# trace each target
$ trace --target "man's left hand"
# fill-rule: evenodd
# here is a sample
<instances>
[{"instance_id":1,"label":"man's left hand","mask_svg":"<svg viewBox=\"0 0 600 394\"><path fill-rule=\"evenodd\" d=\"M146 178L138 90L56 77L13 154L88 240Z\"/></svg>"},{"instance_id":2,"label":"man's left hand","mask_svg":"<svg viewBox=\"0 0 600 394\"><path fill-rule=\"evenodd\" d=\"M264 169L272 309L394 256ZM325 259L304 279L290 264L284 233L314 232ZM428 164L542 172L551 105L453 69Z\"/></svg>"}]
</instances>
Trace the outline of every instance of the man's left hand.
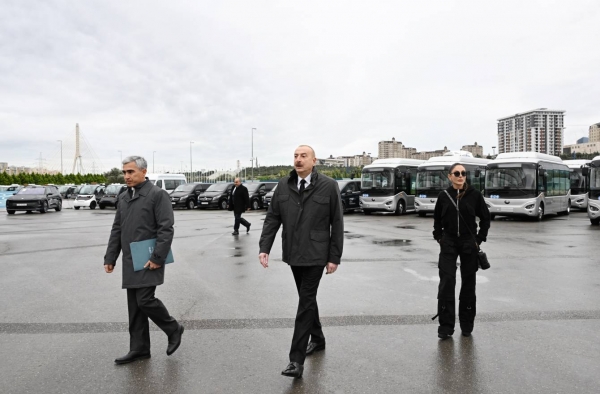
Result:
<instances>
[{"instance_id":1,"label":"man's left hand","mask_svg":"<svg viewBox=\"0 0 600 394\"><path fill-rule=\"evenodd\" d=\"M151 261L149 261L145 264L144 268L148 268L149 270L153 270L157 269L161 267L161 265L156 264Z\"/></svg>"},{"instance_id":2,"label":"man's left hand","mask_svg":"<svg viewBox=\"0 0 600 394\"><path fill-rule=\"evenodd\" d=\"M337 270L338 264L333 263L329 262L328 262L326 266L326 274L332 274Z\"/></svg>"}]
</instances>

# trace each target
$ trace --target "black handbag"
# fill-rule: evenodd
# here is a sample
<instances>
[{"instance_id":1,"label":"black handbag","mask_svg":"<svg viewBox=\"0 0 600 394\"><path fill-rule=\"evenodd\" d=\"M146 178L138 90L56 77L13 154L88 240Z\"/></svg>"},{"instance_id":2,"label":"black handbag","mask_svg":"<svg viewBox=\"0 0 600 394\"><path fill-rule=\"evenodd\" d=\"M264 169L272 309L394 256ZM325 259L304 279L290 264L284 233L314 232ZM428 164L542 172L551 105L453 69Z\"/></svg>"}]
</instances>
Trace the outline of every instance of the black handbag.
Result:
<instances>
[{"instance_id":1,"label":"black handbag","mask_svg":"<svg viewBox=\"0 0 600 394\"><path fill-rule=\"evenodd\" d=\"M470 234L471 234L475 241L478 251L477 255L477 259L479 267L483 270L487 270L491 267L486 254L480 247L477 243L475 237L468 226L466 222L460 213L457 205L451 197L449 193L445 190L446 194L457 210L458 214L465 224Z\"/></svg>"}]
</instances>

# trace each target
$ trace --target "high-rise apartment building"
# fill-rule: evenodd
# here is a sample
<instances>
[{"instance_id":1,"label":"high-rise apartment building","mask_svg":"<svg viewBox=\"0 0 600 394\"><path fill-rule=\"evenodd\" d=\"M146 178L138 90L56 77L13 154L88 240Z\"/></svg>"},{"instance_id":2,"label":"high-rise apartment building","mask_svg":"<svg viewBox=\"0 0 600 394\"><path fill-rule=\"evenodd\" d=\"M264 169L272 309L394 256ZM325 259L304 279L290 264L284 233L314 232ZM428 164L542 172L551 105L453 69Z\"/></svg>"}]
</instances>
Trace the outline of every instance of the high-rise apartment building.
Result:
<instances>
[{"instance_id":1,"label":"high-rise apartment building","mask_svg":"<svg viewBox=\"0 0 600 394\"><path fill-rule=\"evenodd\" d=\"M560 156L562 152L564 136L564 110L549 110L545 108L538 109L518 114L508 117L498 119L498 153L517 152L537 152Z\"/></svg>"},{"instance_id":2,"label":"high-rise apartment building","mask_svg":"<svg viewBox=\"0 0 600 394\"><path fill-rule=\"evenodd\" d=\"M391 141L380 141L378 144L378 159L397 158L411 158L411 154L417 150L414 148L405 147L400 141L396 141L393 137Z\"/></svg>"},{"instance_id":3,"label":"high-rise apartment building","mask_svg":"<svg viewBox=\"0 0 600 394\"><path fill-rule=\"evenodd\" d=\"M479 145L475 141L474 145L464 145L461 149L461 150L469 152L475 157L483 157L483 147Z\"/></svg>"},{"instance_id":4,"label":"high-rise apartment building","mask_svg":"<svg viewBox=\"0 0 600 394\"><path fill-rule=\"evenodd\" d=\"M592 124L589 128L589 142L595 142L600 141L600 123Z\"/></svg>"}]
</instances>

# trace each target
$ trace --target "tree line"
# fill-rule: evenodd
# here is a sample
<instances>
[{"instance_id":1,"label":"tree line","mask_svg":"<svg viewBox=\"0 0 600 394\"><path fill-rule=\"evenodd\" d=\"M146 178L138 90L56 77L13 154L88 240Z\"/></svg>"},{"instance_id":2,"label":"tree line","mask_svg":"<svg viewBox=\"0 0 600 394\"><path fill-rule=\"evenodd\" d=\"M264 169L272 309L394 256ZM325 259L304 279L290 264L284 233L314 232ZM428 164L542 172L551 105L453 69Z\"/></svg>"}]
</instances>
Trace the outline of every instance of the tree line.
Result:
<instances>
[{"instance_id":1,"label":"tree line","mask_svg":"<svg viewBox=\"0 0 600 394\"><path fill-rule=\"evenodd\" d=\"M0 185L20 184L18 185L35 184L39 185L52 184L58 185L69 184L100 183L105 183L106 179L104 174L65 174L67 175L59 174L22 173L16 175L8 174L5 172L0 172Z\"/></svg>"}]
</instances>

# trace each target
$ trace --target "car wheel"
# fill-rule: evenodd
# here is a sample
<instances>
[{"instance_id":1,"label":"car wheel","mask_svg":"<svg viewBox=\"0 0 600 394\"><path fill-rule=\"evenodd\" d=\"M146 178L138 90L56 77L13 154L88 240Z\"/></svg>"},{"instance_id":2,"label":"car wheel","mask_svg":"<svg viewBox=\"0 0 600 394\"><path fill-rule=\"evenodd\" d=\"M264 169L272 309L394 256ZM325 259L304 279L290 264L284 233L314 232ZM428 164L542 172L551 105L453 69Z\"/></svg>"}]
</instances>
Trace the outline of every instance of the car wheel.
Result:
<instances>
[{"instance_id":1,"label":"car wheel","mask_svg":"<svg viewBox=\"0 0 600 394\"><path fill-rule=\"evenodd\" d=\"M8 210L7 208L7 212L10 216L11 215L15 214L15 210Z\"/></svg>"},{"instance_id":2,"label":"car wheel","mask_svg":"<svg viewBox=\"0 0 600 394\"><path fill-rule=\"evenodd\" d=\"M418 216L421 217L426 217L426 213L424 212L418 212Z\"/></svg>"},{"instance_id":3,"label":"car wheel","mask_svg":"<svg viewBox=\"0 0 600 394\"><path fill-rule=\"evenodd\" d=\"M107 207L103 204L100 204L98 205L99 209L103 210Z\"/></svg>"},{"instance_id":4,"label":"car wheel","mask_svg":"<svg viewBox=\"0 0 600 394\"><path fill-rule=\"evenodd\" d=\"M252 204L252 210L258 210L259 208L259 204L258 200L253 200L251 206Z\"/></svg>"},{"instance_id":5,"label":"car wheel","mask_svg":"<svg viewBox=\"0 0 600 394\"><path fill-rule=\"evenodd\" d=\"M538 213L536 217L537 221L542 221L544 214L544 208L542 204L541 203L538 209Z\"/></svg>"},{"instance_id":6,"label":"car wheel","mask_svg":"<svg viewBox=\"0 0 600 394\"><path fill-rule=\"evenodd\" d=\"M96 204L93 200L90 204L90 209L93 210L96 208Z\"/></svg>"},{"instance_id":7,"label":"car wheel","mask_svg":"<svg viewBox=\"0 0 600 394\"><path fill-rule=\"evenodd\" d=\"M62 201L58 201L56 206L55 209L56 212L60 212L62 209Z\"/></svg>"},{"instance_id":8,"label":"car wheel","mask_svg":"<svg viewBox=\"0 0 600 394\"><path fill-rule=\"evenodd\" d=\"M75 210L78 210L82 207L77 206L74 207Z\"/></svg>"},{"instance_id":9,"label":"car wheel","mask_svg":"<svg viewBox=\"0 0 600 394\"><path fill-rule=\"evenodd\" d=\"M395 213L395 215L403 215L405 212L405 206L403 201L399 201L396 208Z\"/></svg>"},{"instance_id":10,"label":"car wheel","mask_svg":"<svg viewBox=\"0 0 600 394\"><path fill-rule=\"evenodd\" d=\"M224 199L220 201L219 206L220 209L223 210L227 209L227 201Z\"/></svg>"},{"instance_id":11,"label":"car wheel","mask_svg":"<svg viewBox=\"0 0 600 394\"><path fill-rule=\"evenodd\" d=\"M193 200L191 198L189 201L188 199L187 205L187 209L189 210L194 209L195 205Z\"/></svg>"},{"instance_id":12,"label":"car wheel","mask_svg":"<svg viewBox=\"0 0 600 394\"><path fill-rule=\"evenodd\" d=\"M42 205L39 211L39 212L43 214L48 212L48 202L43 200Z\"/></svg>"}]
</instances>

